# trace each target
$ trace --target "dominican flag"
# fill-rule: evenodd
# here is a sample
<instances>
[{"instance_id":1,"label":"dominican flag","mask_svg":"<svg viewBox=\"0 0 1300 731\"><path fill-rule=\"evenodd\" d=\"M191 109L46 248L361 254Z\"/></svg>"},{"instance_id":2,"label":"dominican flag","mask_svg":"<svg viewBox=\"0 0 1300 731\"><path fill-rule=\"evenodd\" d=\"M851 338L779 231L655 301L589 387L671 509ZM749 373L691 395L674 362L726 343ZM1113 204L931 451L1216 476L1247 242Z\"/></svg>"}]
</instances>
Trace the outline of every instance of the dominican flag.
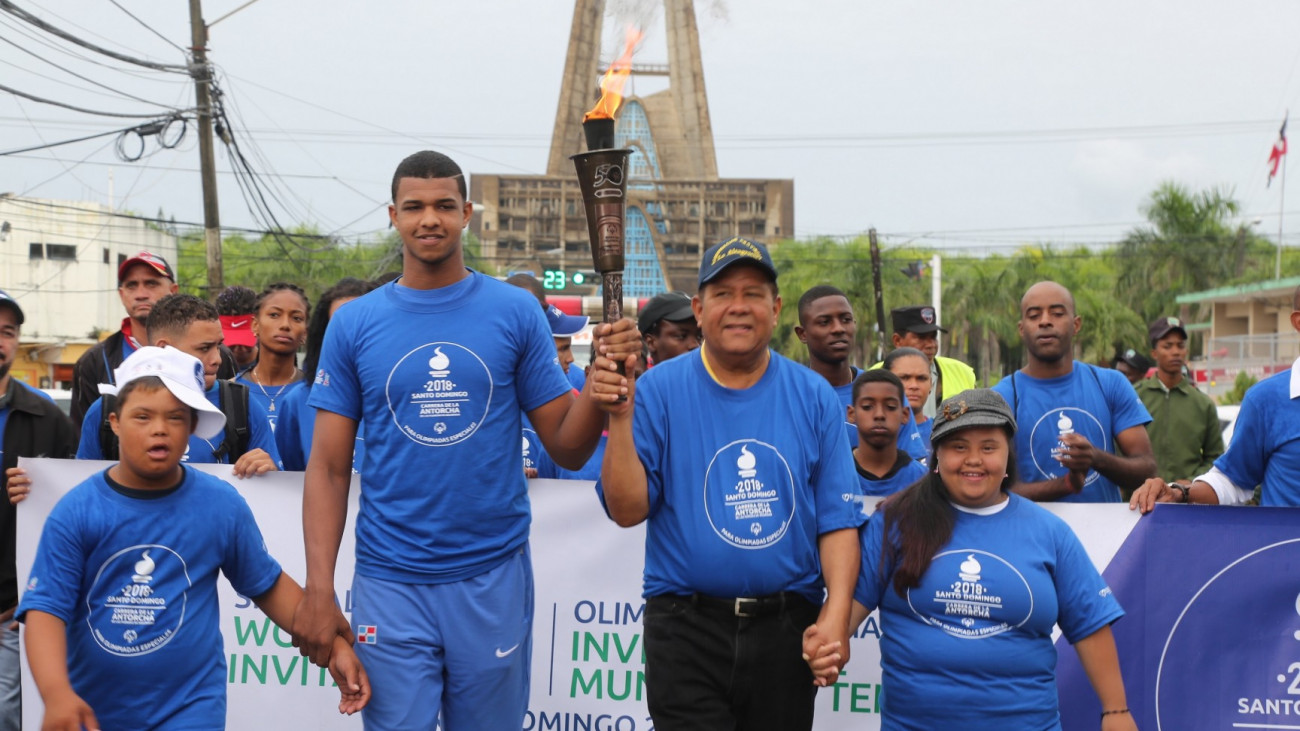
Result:
<instances>
[{"instance_id":1,"label":"dominican flag","mask_svg":"<svg viewBox=\"0 0 1300 731\"><path fill-rule=\"evenodd\" d=\"M1272 148L1269 158L1270 169L1268 179L1270 185L1273 178L1277 173L1283 157L1287 152L1286 126L1287 121L1284 117L1284 121L1279 132L1279 137Z\"/></svg>"},{"instance_id":2,"label":"dominican flag","mask_svg":"<svg viewBox=\"0 0 1300 731\"><path fill-rule=\"evenodd\" d=\"M377 644L377 629L375 625L358 625L356 633L356 641L365 644Z\"/></svg>"}]
</instances>

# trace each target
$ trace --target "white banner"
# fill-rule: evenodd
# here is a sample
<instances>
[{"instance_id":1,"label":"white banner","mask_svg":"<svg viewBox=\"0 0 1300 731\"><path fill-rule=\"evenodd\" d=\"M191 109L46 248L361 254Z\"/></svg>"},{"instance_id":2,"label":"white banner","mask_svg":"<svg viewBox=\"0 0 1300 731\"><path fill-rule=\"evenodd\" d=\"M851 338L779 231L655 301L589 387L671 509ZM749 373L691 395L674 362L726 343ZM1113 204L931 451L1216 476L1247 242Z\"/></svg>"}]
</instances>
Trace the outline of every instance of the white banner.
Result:
<instances>
[{"instance_id":1,"label":"white banner","mask_svg":"<svg viewBox=\"0 0 1300 731\"><path fill-rule=\"evenodd\" d=\"M533 511L532 551L536 580L532 689L523 731L645 731L652 728L645 706L641 581L644 547L644 528L620 529L603 514L590 482L534 480L530 489ZM228 729L264 728L361 729L360 718L337 715L338 693L327 673L308 664L291 645L288 633L275 627L248 599L238 596L223 579L220 583L221 627L225 640L228 688ZM249 502L271 552L299 583L305 578L301 517L302 473L277 473L247 480L233 479L228 465L195 465L232 483ZM853 641L850 664L836 686L818 692L816 729L866 731L879 728L880 678L877 616L872 614ZM110 463L25 458L19 462L32 477L32 495L19 506L17 556L19 588L25 586L43 521L55 503L69 489ZM1117 505L1051 505L1050 509L1071 524L1099 569L1104 568L1136 522L1137 515ZM359 488L354 477L349 514L336 574L339 605L350 615L354 540L353 531ZM24 663L24 725L39 729L43 708Z\"/></svg>"}]
</instances>

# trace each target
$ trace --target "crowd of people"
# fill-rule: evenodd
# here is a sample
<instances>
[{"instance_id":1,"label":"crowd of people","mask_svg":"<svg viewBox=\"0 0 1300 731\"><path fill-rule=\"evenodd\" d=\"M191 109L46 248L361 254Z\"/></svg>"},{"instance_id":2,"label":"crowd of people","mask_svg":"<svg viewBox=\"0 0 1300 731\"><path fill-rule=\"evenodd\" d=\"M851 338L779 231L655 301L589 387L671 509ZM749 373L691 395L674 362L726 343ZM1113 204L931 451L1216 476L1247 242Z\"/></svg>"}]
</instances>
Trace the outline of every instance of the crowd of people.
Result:
<instances>
[{"instance_id":1,"label":"crowd of people","mask_svg":"<svg viewBox=\"0 0 1300 731\"><path fill-rule=\"evenodd\" d=\"M818 688L833 684L849 659L849 638L871 610L882 612L885 728L1058 728L1053 627L1073 643L1101 702L1103 729L1133 729L1110 625L1124 614L1067 526L1035 501L1123 502L1146 513L1158 502L1240 503L1260 484L1265 505L1300 505L1289 469L1300 462L1299 375L1282 373L1248 392L1231 448L1225 452L1212 402L1185 375L1187 328L1174 316L1150 323L1151 359L1128 351L1110 369L1074 360L1073 338L1083 326L1070 291L1054 282L1038 282L1023 293L1018 324L1028 363L986 390L966 363L941 355L938 312L924 302L892 310L892 350L865 370L854 363L858 318L844 292L827 283L799 293L796 334L807 350L807 366L772 351L771 340L782 305L778 272L765 245L736 236L704 252L695 294L657 294L631 319L594 325L590 364L575 364L571 339L591 324L548 303L538 280L521 274L503 282L465 267L460 238L472 212L461 168L441 153L420 152L403 160L393 175L389 216L403 244L403 270L381 283L344 278L314 302L295 284L227 288L213 303L179 292L169 262L144 251L118 268L123 325L77 361L70 417L8 374L25 318L19 302L0 291L0 422L7 493L14 504L38 488L15 461L32 456L112 460L115 464L70 491L49 516L21 603L15 561L16 510L7 504L0 541L0 729L20 727L17 620L26 623L28 656L50 728L223 727L225 686L213 588L219 571L292 635L301 652L336 677L342 712L362 711L367 728L514 729L527 711L533 606L528 477L591 480L604 513L621 527L645 524L644 631L648 707L657 729L809 729ZM237 491L186 464L223 463L241 480L278 470L302 471L306 574L301 587L281 571ZM184 558L195 586L185 630L132 604L87 602L88 592L176 592L175 558ZM334 579L353 475L361 482L351 619L336 605ZM379 627L383 641L354 642ZM1300 331L1300 290L1291 322Z\"/></svg>"}]
</instances>

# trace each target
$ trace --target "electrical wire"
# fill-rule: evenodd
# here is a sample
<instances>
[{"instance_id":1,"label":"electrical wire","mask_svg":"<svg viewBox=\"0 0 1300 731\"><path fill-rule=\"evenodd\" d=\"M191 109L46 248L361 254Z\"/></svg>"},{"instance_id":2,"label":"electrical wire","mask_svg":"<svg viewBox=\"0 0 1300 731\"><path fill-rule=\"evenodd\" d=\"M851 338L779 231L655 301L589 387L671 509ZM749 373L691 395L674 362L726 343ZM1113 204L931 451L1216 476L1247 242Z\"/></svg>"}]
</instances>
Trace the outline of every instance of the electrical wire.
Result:
<instances>
[{"instance_id":1,"label":"electrical wire","mask_svg":"<svg viewBox=\"0 0 1300 731\"><path fill-rule=\"evenodd\" d=\"M0 156L7 156L61 146L121 133L128 131L131 128L124 128L71 139L24 148L0 152Z\"/></svg>"},{"instance_id":2,"label":"electrical wire","mask_svg":"<svg viewBox=\"0 0 1300 731\"><path fill-rule=\"evenodd\" d=\"M117 118L134 118L139 119L154 118L160 116L157 112L149 114L110 112L81 107L41 97L15 89L6 85L0 84L0 90L28 100L93 115ZM194 111L192 109L183 111Z\"/></svg>"},{"instance_id":3,"label":"electrical wire","mask_svg":"<svg viewBox=\"0 0 1300 731\"><path fill-rule=\"evenodd\" d=\"M166 105L156 103L144 98L138 97L97 81L51 61L30 50L19 45L7 38L0 36L0 40L29 55L57 69L100 88L104 89L125 98L164 108L171 108ZM37 72L29 71L27 72L35 74Z\"/></svg>"},{"instance_id":4,"label":"electrical wire","mask_svg":"<svg viewBox=\"0 0 1300 731\"><path fill-rule=\"evenodd\" d=\"M136 78L153 82L188 84L188 79L183 80L176 77L172 72L163 72L135 67L112 65L90 55L79 53L74 50L53 42L44 36L24 26L21 22L0 14L0 25L29 40L33 43L40 45L76 60L94 65ZM166 77L160 76L165 73Z\"/></svg>"},{"instance_id":5,"label":"electrical wire","mask_svg":"<svg viewBox=\"0 0 1300 731\"><path fill-rule=\"evenodd\" d=\"M177 44L133 14L123 6L115 0L108 1L144 28L183 54L188 53L186 49Z\"/></svg>"},{"instance_id":6,"label":"electrical wire","mask_svg":"<svg viewBox=\"0 0 1300 731\"><path fill-rule=\"evenodd\" d=\"M93 44L48 23L42 19L18 7L10 0L0 0L0 9L50 34L102 55L135 65L160 71L189 74L190 70L189 65L166 64L133 57Z\"/></svg>"}]
</instances>

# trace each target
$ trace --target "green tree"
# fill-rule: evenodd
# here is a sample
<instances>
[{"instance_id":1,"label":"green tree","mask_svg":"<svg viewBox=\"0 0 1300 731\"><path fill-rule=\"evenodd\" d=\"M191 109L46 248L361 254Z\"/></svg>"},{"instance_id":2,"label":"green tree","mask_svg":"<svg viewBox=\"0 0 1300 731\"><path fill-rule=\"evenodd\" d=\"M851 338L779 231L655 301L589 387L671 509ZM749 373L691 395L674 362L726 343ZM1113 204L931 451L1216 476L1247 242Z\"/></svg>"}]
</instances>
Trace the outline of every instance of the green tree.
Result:
<instances>
[{"instance_id":1,"label":"green tree","mask_svg":"<svg viewBox=\"0 0 1300 731\"><path fill-rule=\"evenodd\" d=\"M1175 313L1175 297L1181 293L1201 291L1224 285L1246 273L1251 251L1259 252L1262 243L1246 228L1232 225L1229 220L1239 213L1239 204L1226 191L1215 189L1194 192L1172 181L1160 184L1141 209L1150 224L1130 231L1120 243L1115 255L1120 261L1118 287L1119 297L1146 322Z\"/></svg>"}]
</instances>

